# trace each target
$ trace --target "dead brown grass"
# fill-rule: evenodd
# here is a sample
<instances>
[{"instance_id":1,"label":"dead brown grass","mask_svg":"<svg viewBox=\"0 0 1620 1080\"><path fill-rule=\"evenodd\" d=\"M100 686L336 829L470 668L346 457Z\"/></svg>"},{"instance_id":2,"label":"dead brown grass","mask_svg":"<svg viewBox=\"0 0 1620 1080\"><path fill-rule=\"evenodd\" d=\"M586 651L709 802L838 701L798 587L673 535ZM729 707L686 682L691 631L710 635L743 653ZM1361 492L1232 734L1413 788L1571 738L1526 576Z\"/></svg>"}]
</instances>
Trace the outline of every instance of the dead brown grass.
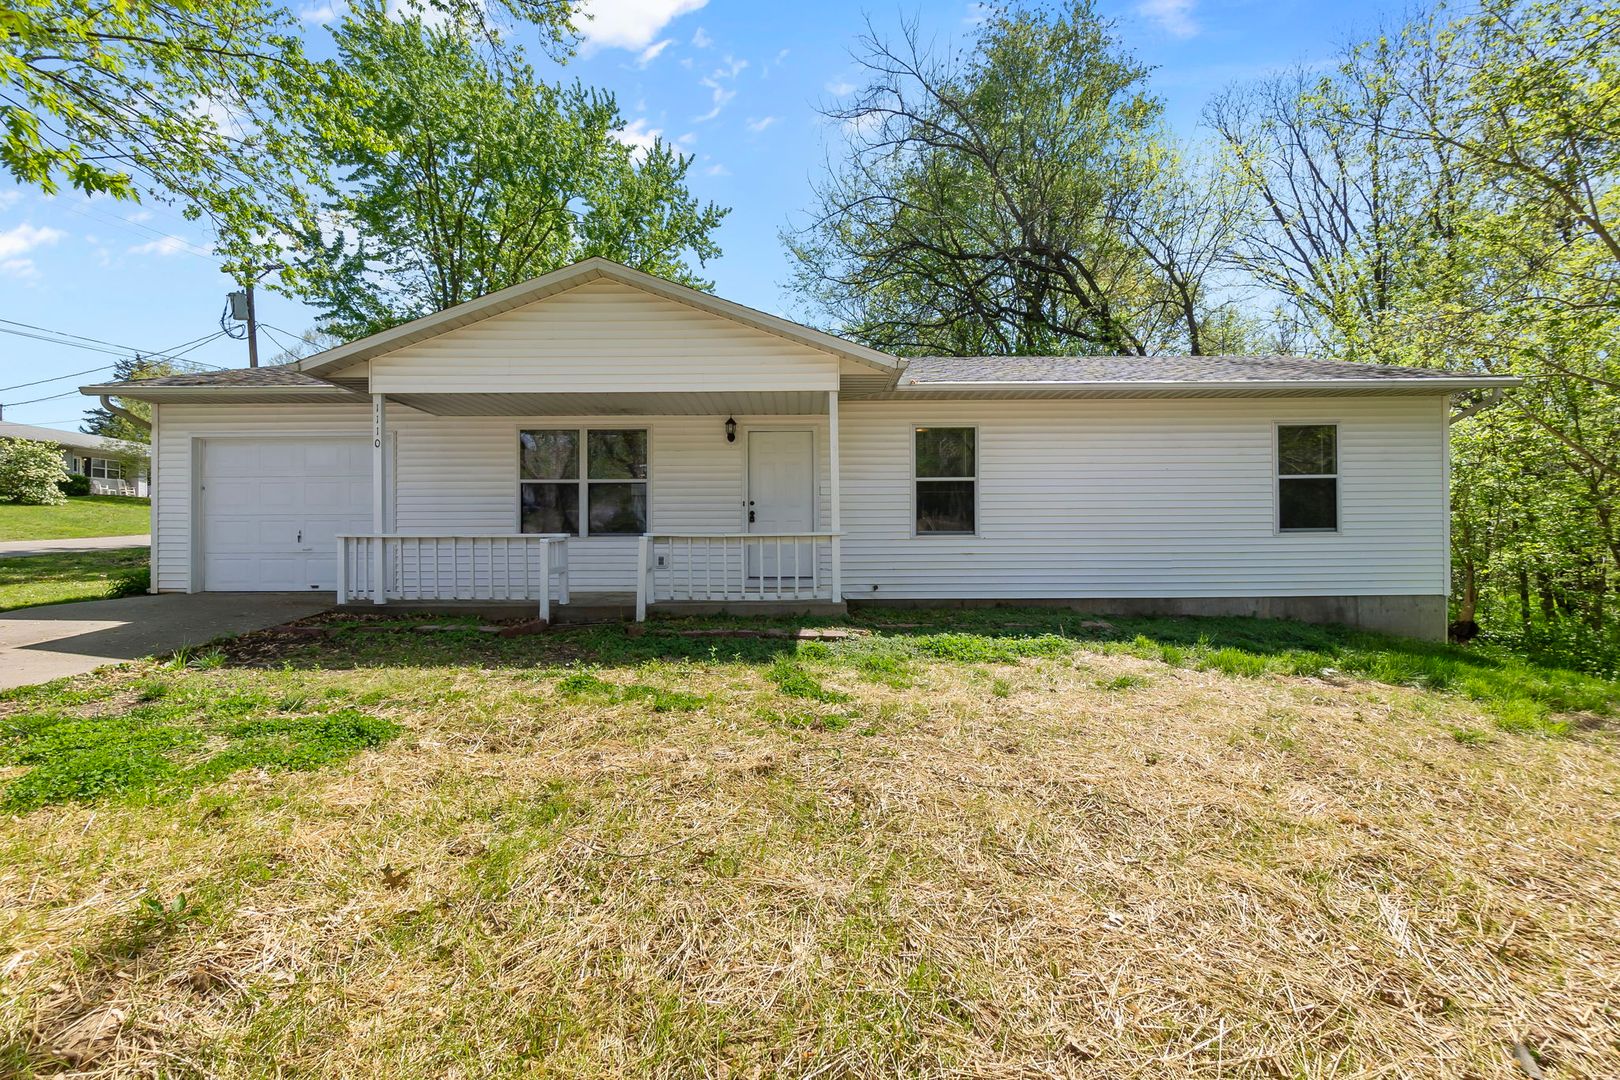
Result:
<instances>
[{"instance_id":1,"label":"dead brown grass","mask_svg":"<svg viewBox=\"0 0 1620 1080\"><path fill-rule=\"evenodd\" d=\"M854 700L834 705L784 698L756 666L689 663L597 672L607 682L639 681L711 696L697 711L651 712L644 702L569 701L534 671L191 672L177 678L371 694L411 735L337 770L239 777L175 805L52 807L0 824L1 1071L71 1069L89 1076L909 1075L1026 1076L1525 1076L1513 1050L1521 1042L1550 1076L1620 1076L1620 764L1609 736L1453 738L1453 727L1486 727L1464 702L1368 684L1229 678L1121 656L1081 655L997 666L924 663L902 690L831 665L816 674ZM197 915L154 927L139 898L184 895ZM1123 674L1146 684L1108 689Z\"/></svg>"}]
</instances>

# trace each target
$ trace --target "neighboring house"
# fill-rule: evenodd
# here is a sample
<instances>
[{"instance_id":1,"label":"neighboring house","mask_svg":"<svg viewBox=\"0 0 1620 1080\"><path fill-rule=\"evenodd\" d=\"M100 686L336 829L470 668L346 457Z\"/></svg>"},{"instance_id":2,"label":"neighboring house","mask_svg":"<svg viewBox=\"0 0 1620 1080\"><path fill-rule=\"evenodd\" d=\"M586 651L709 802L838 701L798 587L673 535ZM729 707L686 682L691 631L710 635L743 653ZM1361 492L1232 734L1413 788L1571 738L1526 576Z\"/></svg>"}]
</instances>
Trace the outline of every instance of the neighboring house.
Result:
<instances>
[{"instance_id":1,"label":"neighboring house","mask_svg":"<svg viewBox=\"0 0 1620 1080\"><path fill-rule=\"evenodd\" d=\"M141 444L78 432L0 421L0 438L11 438L57 444L62 450L64 467L69 473L84 475L90 480L92 494L132 496L146 496L148 492L146 459L147 448Z\"/></svg>"},{"instance_id":2,"label":"neighboring house","mask_svg":"<svg viewBox=\"0 0 1620 1080\"><path fill-rule=\"evenodd\" d=\"M1444 634L1448 585L1448 409L1454 392L1515 385L1513 378L1278 357L898 358L598 258L281 367L180 375L84 389L154 404L154 586L158 591L334 589L344 603L466 600L581 601L634 594L639 610L781 605L824 611L849 603L1058 602L1098 612L1248 613L1350 623L1437 639Z\"/></svg>"}]
</instances>

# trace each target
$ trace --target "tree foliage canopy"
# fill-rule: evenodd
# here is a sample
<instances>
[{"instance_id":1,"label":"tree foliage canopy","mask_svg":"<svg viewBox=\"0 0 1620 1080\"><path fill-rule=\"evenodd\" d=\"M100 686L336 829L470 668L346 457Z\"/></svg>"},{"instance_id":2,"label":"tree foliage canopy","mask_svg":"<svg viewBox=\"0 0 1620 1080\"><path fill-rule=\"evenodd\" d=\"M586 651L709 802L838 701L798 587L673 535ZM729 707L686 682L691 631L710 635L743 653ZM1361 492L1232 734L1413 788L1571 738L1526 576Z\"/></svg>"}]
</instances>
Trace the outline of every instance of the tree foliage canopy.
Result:
<instances>
[{"instance_id":1,"label":"tree foliage canopy","mask_svg":"<svg viewBox=\"0 0 1620 1080\"><path fill-rule=\"evenodd\" d=\"M321 328L344 337L360 336L498 290L579 259L599 255L688 284L707 287L689 265L718 255L712 234L726 211L698 201L684 186L689 161L660 141L641 151L615 137L624 124L612 96L577 85L554 86L539 80L518 53L490 54L464 25L429 25L417 16L389 18L380 6L356 7L335 32L341 77L365 87L364 95L329 98L350 120L319 125L315 141L340 177L318 225L304 236L309 256L301 269L307 296L327 313Z\"/></svg>"},{"instance_id":2,"label":"tree foliage canopy","mask_svg":"<svg viewBox=\"0 0 1620 1080\"><path fill-rule=\"evenodd\" d=\"M838 332L899 353L989 354L1144 353L1173 349L1206 352L1209 334L1226 325L1205 281L1227 219L1220 190L1192 182L1185 162L1162 130L1162 105L1146 91L1147 69L1122 49L1087 1L1052 12L1008 8L986 18L970 51L943 58L921 47L914 25L894 44L868 34L859 60L870 81L851 102L826 114L848 136L848 155L819 186L810 223L785 238L797 264L796 285Z\"/></svg>"}]
</instances>

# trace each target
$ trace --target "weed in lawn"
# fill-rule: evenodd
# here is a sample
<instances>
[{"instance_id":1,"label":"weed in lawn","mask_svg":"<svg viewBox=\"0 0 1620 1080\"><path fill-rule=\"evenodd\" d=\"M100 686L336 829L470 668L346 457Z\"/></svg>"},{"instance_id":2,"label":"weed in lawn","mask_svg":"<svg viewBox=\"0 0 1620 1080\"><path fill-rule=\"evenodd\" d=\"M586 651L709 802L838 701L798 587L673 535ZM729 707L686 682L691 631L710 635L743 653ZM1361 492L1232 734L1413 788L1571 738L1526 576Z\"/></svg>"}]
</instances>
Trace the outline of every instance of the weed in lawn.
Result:
<instances>
[{"instance_id":1,"label":"weed in lawn","mask_svg":"<svg viewBox=\"0 0 1620 1080\"><path fill-rule=\"evenodd\" d=\"M850 694L826 688L796 660L787 656L781 656L771 665L766 674L782 694L792 697L802 698L832 704L850 701Z\"/></svg>"},{"instance_id":2,"label":"weed in lawn","mask_svg":"<svg viewBox=\"0 0 1620 1080\"><path fill-rule=\"evenodd\" d=\"M1120 691L1138 688L1149 684L1149 680L1145 677L1133 674L1122 674L1106 680L1100 680L1095 684L1101 689L1111 691Z\"/></svg>"},{"instance_id":3,"label":"weed in lawn","mask_svg":"<svg viewBox=\"0 0 1620 1080\"><path fill-rule=\"evenodd\" d=\"M1488 743L1490 738L1487 732L1476 728L1452 726L1448 728L1448 732L1455 741L1464 745L1480 745Z\"/></svg>"},{"instance_id":4,"label":"weed in lawn","mask_svg":"<svg viewBox=\"0 0 1620 1080\"><path fill-rule=\"evenodd\" d=\"M759 717L769 723L796 729L824 731L840 731L862 717L859 712L831 713L819 713L808 709L786 710L779 711L763 707L758 710Z\"/></svg>"},{"instance_id":5,"label":"weed in lawn","mask_svg":"<svg viewBox=\"0 0 1620 1080\"><path fill-rule=\"evenodd\" d=\"M379 746L398 735L400 728L392 722L348 709L305 716L262 716L270 701L264 693L215 694L193 687L189 693L170 690L168 683L149 680L138 704L124 712L82 716L57 711L22 713L0 719L0 763L30 767L8 783L0 795L0 808L21 813L54 803L143 794L152 797L172 796L246 768L303 770L346 759L362 749Z\"/></svg>"},{"instance_id":6,"label":"weed in lawn","mask_svg":"<svg viewBox=\"0 0 1620 1080\"><path fill-rule=\"evenodd\" d=\"M567 675L556 683L557 692L567 699L605 704L642 702L654 713L671 712L691 712L702 708L709 700L706 696L639 683L619 685L605 681L591 672L581 671Z\"/></svg>"},{"instance_id":7,"label":"weed in lawn","mask_svg":"<svg viewBox=\"0 0 1620 1080\"><path fill-rule=\"evenodd\" d=\"M992 679L990 691L993 697L1004 699L1010 697L1012 692L1012 687L1010 682L1004 678L997 677Z\"/></svg>"}]
</instances>

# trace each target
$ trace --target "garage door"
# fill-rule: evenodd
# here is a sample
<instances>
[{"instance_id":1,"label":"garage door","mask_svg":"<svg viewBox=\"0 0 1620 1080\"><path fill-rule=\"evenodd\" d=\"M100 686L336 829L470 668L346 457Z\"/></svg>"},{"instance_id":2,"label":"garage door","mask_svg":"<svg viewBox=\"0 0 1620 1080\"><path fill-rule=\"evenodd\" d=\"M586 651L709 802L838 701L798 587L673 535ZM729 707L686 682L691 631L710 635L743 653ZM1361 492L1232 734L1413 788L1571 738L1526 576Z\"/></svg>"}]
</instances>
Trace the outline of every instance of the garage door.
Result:
<instances>
[{"instance_id":1,"label":"garage door","mask_svg":"<svg viewBox=\"0 0 1620 1080\"><path fill-rule=\"evenodd\" d=\"M201 557L203 586L207 591L284 591L333 590L336 586L336 535L371 532L370 445L364 438L301 438L211 439L203 443L201 475Z\"/></svg>"}]
</instances>

